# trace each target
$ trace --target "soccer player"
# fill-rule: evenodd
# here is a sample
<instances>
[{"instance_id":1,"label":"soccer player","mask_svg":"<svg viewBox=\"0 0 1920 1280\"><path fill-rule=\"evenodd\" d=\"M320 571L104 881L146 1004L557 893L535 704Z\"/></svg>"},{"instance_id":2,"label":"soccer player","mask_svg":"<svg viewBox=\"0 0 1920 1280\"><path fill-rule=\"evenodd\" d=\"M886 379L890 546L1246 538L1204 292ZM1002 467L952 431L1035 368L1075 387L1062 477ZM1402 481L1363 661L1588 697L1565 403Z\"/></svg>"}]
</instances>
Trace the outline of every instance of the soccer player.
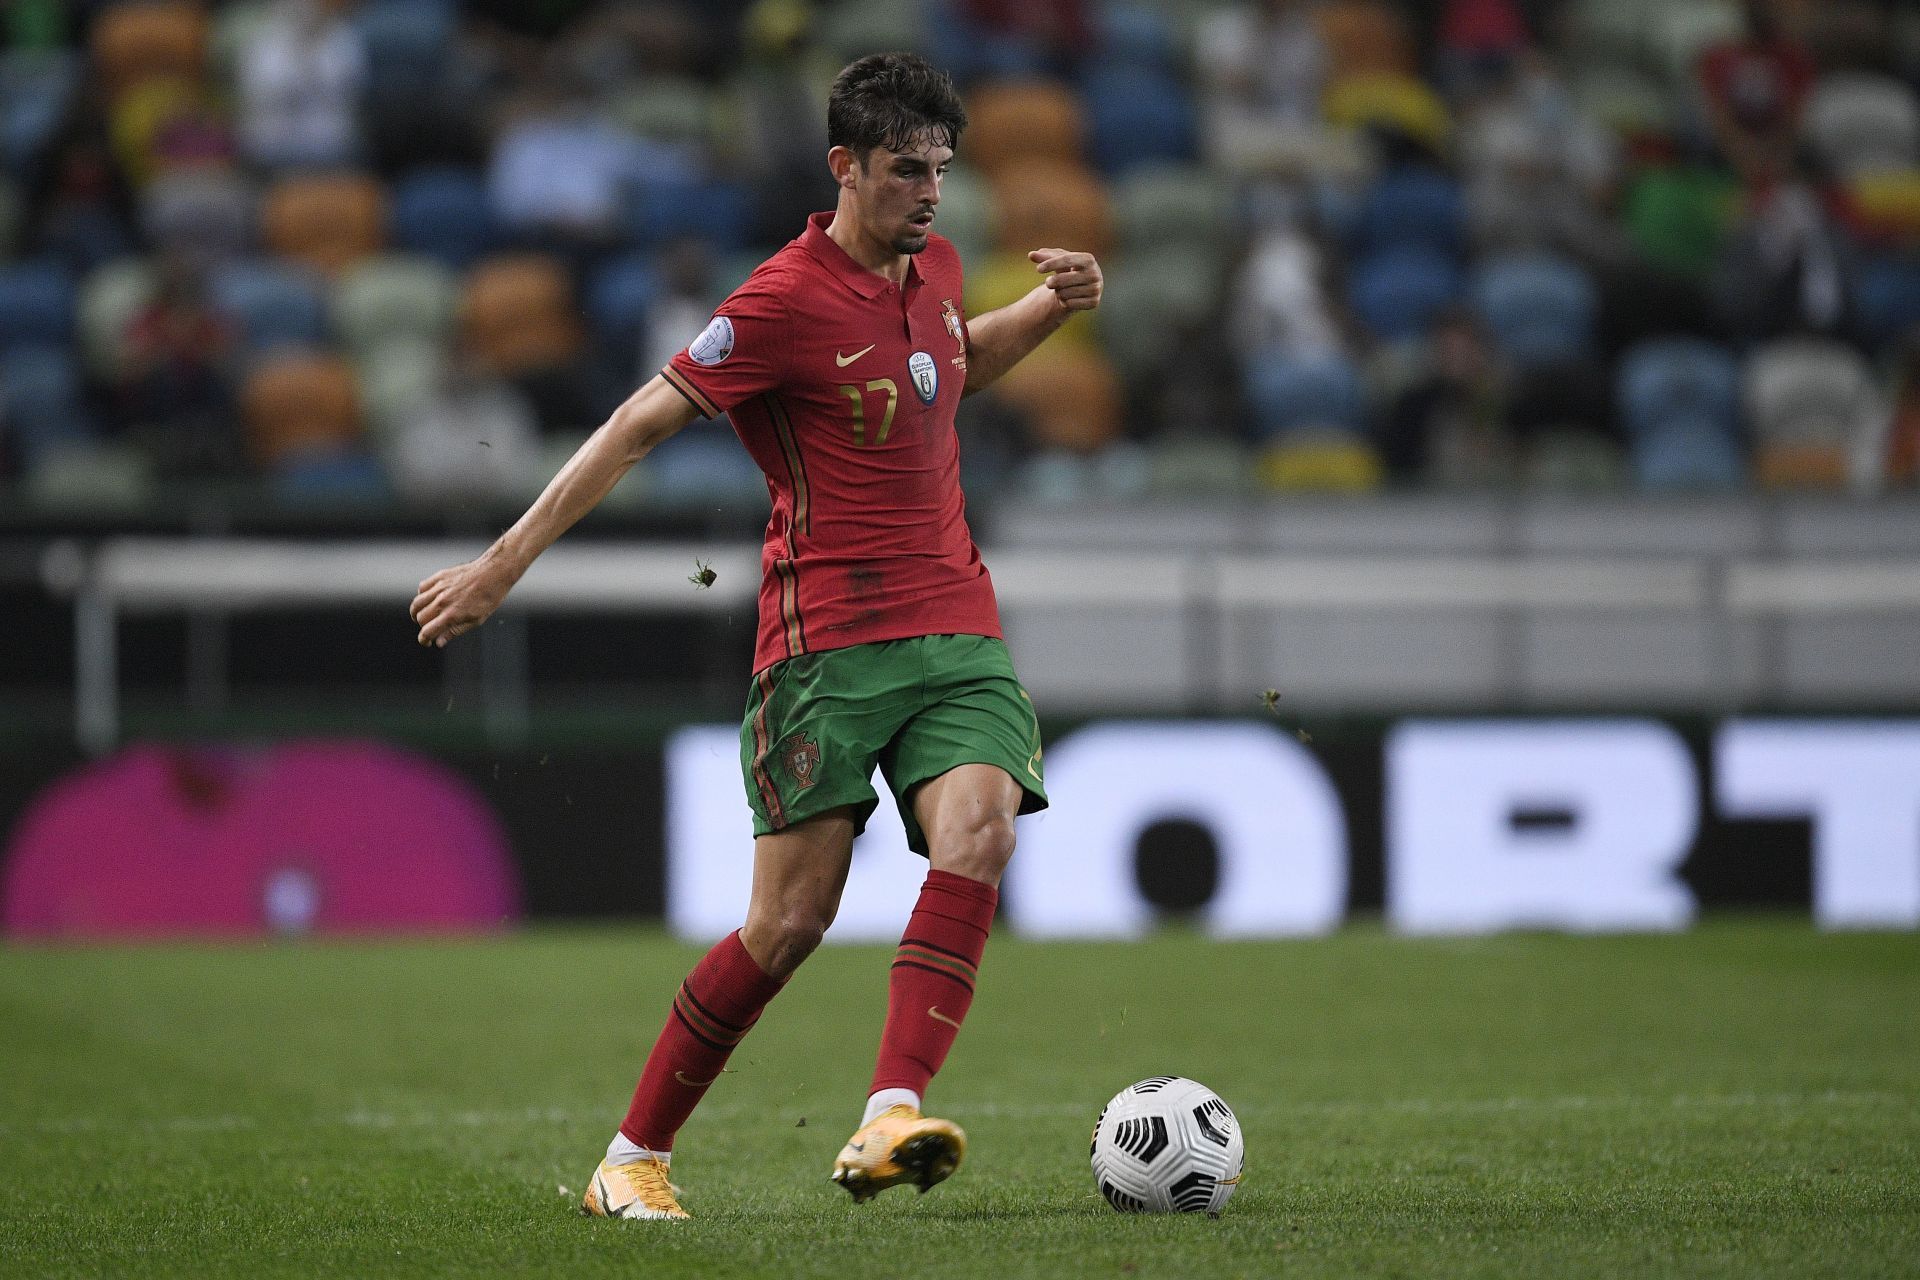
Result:
<instances>
[{"instance_id":1,"label":"soccer player","mask_svg":"<svg viewBox=\"0 0 1920 1280\"><path fill-rule=\"evenodd\" d=\"M693 419L726 415L767 478L773 506L763 548L755 665L742 732L741 761L757 839L747 920L701 959L679 988L622 1123L583 1198L586 1213L627 1218L686 1218L667 1176L676 1135L742 1038L831 924L849 870L852 844L878 802L870 778L877 764L929 869L891 968L888 1010L863 1123L836 1158L831 1177L861 1202L901 1182L927 1189L955 1171L967 1147L961 1128L919 1109L966 1016L1019 815L1046 806L1037 719L1002 642L992 584L964 519L954 415L960 397L988 385L1102 293L1102 272L1091 254L1046 247L1029 253L1040 279L1020 301L968 321L962 313L962 266L951 243L932 233L942 182L966 118L949 78L914 55L881 53L848 65L829 94L827 162L839 196L723 304L704 331L594 432L523 517L478 559L428 577L411 606L422 645L437 646L483 623L539 554L604 497L631 466Z\"/></svg>"}]
</instances>

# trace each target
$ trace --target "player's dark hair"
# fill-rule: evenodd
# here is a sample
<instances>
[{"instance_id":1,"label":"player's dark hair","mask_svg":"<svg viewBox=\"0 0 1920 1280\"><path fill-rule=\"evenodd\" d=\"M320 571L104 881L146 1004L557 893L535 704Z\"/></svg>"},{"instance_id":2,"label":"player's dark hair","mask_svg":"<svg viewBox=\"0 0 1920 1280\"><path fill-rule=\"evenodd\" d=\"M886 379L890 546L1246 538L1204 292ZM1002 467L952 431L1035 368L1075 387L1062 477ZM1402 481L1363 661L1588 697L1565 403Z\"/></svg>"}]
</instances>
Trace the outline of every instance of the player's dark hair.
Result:
<instances>
[{"instance_id":1,"label":"player's dark hair","mask_svg":"<svg viewBox=\"0 0 1920 1280\"><path fill-rule=\"evenodd\" d=\"M864 166L868 155L876 146L891 151L905 151L925 139L937 146L954 147L968 120L950 76L913 53L894 52L869 55L850 64L837 76L830 92L828 110L828 139L830 146L846 146Z\"/></svg>"}]
</instances>

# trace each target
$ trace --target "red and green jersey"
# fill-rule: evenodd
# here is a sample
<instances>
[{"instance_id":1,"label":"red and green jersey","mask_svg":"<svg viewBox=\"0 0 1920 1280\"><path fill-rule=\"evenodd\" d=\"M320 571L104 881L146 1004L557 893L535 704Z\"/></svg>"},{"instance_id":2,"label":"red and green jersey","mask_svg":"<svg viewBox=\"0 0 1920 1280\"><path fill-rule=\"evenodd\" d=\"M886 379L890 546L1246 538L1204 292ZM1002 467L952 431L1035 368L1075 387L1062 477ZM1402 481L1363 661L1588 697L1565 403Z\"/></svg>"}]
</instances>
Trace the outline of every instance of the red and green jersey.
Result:
<instances>
[{"instance_id":1,"label":"red and green jersey","mask_svg":"<svg viewBox=\"0 0 1920 1280\"><path fill-rule=\"evenodd\" d=\"M755 672L795 655L891 639L940 634L1001 635L993 585L965 521L954 416L966 379L968 334L961 308L962 266L951 243L937 235L913 258L899 288L857 264L824 233L832 215L815 214L803 234L762 265L720 308L704 332L662 372L706 418L725 413L766 478L773 504L763 550Z\"/></svg>"}]
</instances>

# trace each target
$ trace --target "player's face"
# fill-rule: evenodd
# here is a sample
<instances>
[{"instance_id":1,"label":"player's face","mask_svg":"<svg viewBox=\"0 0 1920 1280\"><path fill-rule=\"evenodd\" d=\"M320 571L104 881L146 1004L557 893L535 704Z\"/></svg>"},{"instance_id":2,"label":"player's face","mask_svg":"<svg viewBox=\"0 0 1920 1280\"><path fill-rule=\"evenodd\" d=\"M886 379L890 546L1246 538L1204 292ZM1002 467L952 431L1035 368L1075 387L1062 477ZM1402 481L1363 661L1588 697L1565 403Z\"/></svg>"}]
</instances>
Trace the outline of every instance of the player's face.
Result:
<instances>
[{"instance_id":1,"label":"player's face","mask_svg":"<svg viewBox=\"0 0 1920 1280\"><path fill-rule=\"evenodd\" d=\"M891 151L877 146L868 153L865 165L856 165L854 192L861 212L861 220L870 236L890 245L897 254L916 254L926 247L943 180L954 154L952 147L921 142L907 150Z\"/></svg>"}]
</instances>

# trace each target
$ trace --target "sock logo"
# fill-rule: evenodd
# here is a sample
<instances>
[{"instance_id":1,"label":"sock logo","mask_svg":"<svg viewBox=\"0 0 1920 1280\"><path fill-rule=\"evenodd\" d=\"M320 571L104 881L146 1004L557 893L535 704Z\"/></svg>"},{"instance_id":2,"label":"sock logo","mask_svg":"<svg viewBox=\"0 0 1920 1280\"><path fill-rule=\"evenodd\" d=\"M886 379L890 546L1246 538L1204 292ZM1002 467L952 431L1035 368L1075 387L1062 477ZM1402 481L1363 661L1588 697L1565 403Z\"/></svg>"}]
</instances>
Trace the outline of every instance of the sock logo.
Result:
<instances>
[{"instance_id":1,"label":"sock logo","mask_svg":"<svg viewBox=\"0 0 1920 1280\"><path fill-rule=\"evenodd\" d=\"M676 1070L674 1074L676 1081L685 1086L695 1088L702 1088L710 1085L717 1079L717 1075L706 1081L700 1081L690 1078L683 1072Z\"/></svg>"},{"instance_id":2,"label":"sock logo","mask_svg":"<svg viewBox=\"0 0 1920 1280\"><path fill-rule=\"evenodd\" d=\"M936 1020L959 1030L961 1025L959 1022L941 1013L936 1005L928 1007L928 1016Z\"/></svg>"}]
</instances>

